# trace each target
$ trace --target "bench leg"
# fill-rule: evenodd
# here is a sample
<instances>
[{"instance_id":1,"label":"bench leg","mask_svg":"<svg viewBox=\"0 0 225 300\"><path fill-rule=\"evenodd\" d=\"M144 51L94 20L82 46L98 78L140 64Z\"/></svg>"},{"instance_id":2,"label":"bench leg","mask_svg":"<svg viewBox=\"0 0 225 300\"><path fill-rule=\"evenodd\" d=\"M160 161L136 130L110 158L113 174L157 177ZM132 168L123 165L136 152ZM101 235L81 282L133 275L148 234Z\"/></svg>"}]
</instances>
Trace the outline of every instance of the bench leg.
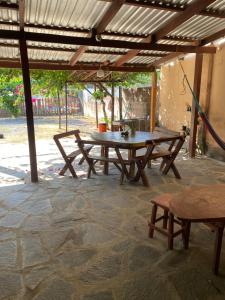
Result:
<instances>
[{"instance_id":1,"label":"bench leg","mask_svg":"<svg viewBox=\"0 0 225 300\"><path fill-rule=\"evenodd\" d=\"M219 269L220 258L222 242L223 236L224 226L222 227L219 226L217 229L216 233L215 246L214 259L213 268L214 274L216 274L217 276Z\"/></svg>"},{"instance_id":2,"label":"bench leg","mask_svg":"<svg viewBox=\"0 0 225 300\"><path fill-rule=\"evenodd\" d=\"M68 159L68 163L67 160L63 168L60 170L59 175L63 176L69 167L68 168L69 163L71 165L75 158L76 157L71 157L73 158Z\"/></svg>"},{"instance_id":3,"label":"bench leg","mask_svg":"<svg viewBox=\"0 0 225 300\"><path fill-rule=\"evenodd\" d=\"M169 212L169 218L168 233L168 249L172 250L173 249L173 245L174 231L174 216L173 214Z\"/></svg>"},{"instance_id":4,"label":"bench leg","mask_svg":"<svg viewBox=\"0 0 225 300\"><path fill-rule=\"evenodd\" d=\"M149 238L153 238L154 232L154 228L156 221L157 210L157 206L155 203L152 208L152 211L151 220L149 224Z\"/></svg>"}]
</instances>

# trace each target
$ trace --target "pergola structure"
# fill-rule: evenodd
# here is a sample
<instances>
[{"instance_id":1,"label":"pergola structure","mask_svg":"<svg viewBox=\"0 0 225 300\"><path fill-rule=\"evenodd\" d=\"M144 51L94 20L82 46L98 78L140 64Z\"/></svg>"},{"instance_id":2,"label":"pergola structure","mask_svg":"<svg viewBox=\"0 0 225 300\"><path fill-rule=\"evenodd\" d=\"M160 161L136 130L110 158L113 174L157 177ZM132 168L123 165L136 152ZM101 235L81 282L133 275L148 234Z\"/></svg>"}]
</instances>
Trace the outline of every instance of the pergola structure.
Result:
<instances>
[{"instance_id":1,"label":"pergola structure","mask_svg":"<svg viewBox=\"0 0 225 300\"><path fill-rule=\"evenodd\" d=\"M53 0L11 0L7 1L0 1L0 67L13 68L22 68L23 74L31 169L31 178L32 182L38 181L34 130L29 69L66 70L71 70L71 75L85 82L96 80L96 73L100 68L106 72L106 79L110 72L153 72L152 112L155 111L156 92L157 82L155 68L170 59L184 53L196 53L194 88L195 93L199 95L201 76L202 57L204 53L215 53L217 48L209 44L213 41L225 35L225 0L86 0L63 0L59 1ZM191 143L190 148L192 156L194 155L197 123L196 117L197 113L193 106L192 113L191 136ZM154 123L154 115L152 115L151 127Z\"/></svg>"}]
</instances>

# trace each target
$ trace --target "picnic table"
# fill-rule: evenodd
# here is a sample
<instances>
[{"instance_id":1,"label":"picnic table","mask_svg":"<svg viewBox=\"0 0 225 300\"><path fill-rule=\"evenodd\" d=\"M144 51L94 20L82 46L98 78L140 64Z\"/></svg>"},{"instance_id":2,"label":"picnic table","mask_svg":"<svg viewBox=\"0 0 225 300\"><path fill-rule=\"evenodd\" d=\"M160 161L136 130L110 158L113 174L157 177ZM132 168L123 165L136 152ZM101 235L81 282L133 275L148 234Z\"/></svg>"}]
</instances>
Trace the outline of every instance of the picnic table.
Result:
<instances>
[{"instance_id":1,"label":"picnic table","mask_svg":"<svg viewBox=\"0 0 225 300\"><path fill-rule=\"evenodd\" d=\"M146 141L150 141L156 144L160 144L162 142L169 142L170 144L169 148L165 152L165 150L152 155L152 158L165 157L165 160L163 165L164 169L164 175L168 172L171 167L176 177L180 179L180 175L178 171L175 166L174 161L182 145L183 145L184 139L179 137L178 135L162 133L163 132L150 132L136 131L136 133L132 135L130 134L127 136L122 136L120 132L108 132L102 132L104 133L95 132L91 134L91 138L96 141L100 142L104 142L104 146L102 148L102 152L105 157L108 157L108 150L112 144L122 148L128 150L128 160L132 161L135 159L137 150L146 147ZM135 168L135 163L130 165L130 177L134 176ZM107 159L104 163L104 173L108 175L108 164ZM174 148L173 153L171 151L177 139L179 140L178 144ZM147 181L145 185L148 185Z\"/></svg>"},{"instance_id":2,"label":"picnic table","mask_svg":"<svg viewBox=\"0 0 225 300\"><path fill-rule=\"evenodd\" d=\"M190 231L190 227L192 222L199 222L208 224L212 228L216 231L215 248L213 268L215 274L218 274L219 265L223 234L225 223L225 184L210 185L202 187L197 186L193 186L177 194L170 203L170 211L177 217L182 220L185 229L184 240L185 244L185 248L188 248L189 239Z\"/></svg>"}]
</instances>

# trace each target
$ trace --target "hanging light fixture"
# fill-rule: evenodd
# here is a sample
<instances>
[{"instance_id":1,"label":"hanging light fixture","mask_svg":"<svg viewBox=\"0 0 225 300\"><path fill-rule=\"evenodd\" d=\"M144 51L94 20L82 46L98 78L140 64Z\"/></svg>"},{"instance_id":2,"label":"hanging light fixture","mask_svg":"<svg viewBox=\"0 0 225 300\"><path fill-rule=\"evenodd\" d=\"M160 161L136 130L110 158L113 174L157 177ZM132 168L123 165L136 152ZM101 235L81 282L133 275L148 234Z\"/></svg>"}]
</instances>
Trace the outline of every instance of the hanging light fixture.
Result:
<instances>
[{"instance_id":1,"label":"hanging light fixture","mask_svg":"<svg viewBox=\"0 0 225 300\"><path fill-rule=\"evenodd\" d=\"M98 71L97 72L97 77L99 78L103 78L105 75L104 70L101 69L101 64L100 67Z\"/></svg>"}]
</instances>

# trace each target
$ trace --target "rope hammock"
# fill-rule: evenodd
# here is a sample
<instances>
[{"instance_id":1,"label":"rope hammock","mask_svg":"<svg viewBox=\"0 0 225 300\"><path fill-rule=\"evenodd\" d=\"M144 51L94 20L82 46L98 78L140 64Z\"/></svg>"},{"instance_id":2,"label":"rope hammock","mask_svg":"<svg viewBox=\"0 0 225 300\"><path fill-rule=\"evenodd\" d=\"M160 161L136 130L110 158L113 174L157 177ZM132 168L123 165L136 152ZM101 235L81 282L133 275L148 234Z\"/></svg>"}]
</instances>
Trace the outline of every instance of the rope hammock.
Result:
<instances>
[{"instance_id":1,"label":"rope hammock","mask_svg":"<svg viewBox=\"0 0 225 300\"><path fill-rule=\"evenodd\" d=\"M186 82L193 96L194 102L199 115L201 118L207 129L210 133L213 138L220 147L225 151L225 142L221 139L212 126L207 117L205 113L203 112L198 99L191 87L186 74L180 60L179 59L179 63L181 68L184 75L184 79Z\"/></svg>"}]
</instances>

